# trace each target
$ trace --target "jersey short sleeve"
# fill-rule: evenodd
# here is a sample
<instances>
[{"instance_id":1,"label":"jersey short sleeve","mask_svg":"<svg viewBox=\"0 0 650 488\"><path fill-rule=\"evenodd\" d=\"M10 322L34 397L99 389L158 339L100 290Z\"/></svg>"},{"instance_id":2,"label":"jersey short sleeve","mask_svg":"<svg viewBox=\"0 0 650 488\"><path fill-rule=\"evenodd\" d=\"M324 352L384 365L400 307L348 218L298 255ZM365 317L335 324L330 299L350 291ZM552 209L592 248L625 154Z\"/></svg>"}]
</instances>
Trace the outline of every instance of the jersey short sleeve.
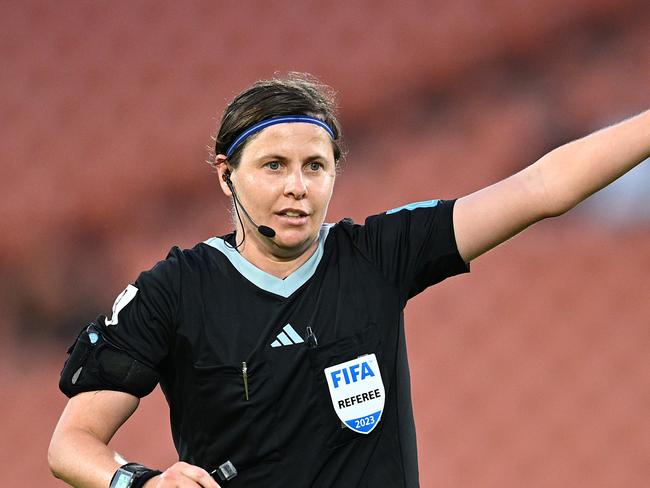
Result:
<instances>
[{"instance_id":1,"label":"jersey short sleeve","mask_svg":"<svg viewBox=\"0 0 650 488\"><path fill-rule=\"evenodd\" d=\"M168 355L171 341L174 335L179 298L180 278L179 264L182 252L175 246L169 253L166 259L157 263L153 268L140 274L134 284L130 285L115 300L111 317L105 317L103 332L108 341L151 368L158 369L160 364Z\"/></svg>"},{"instance_id":2,"label":"jersey short sleeve","mask_svg":"<svg viewBox=\"0 0 650 488\"><path fill-rule=\"evenodd\" d=\"M421 292L426 288L451 276L469 271L469 265L463 261L458 252L453 227L453 211L455 200L432 200L407 205L367 218L364 226L358 226L353 235L357 245L379 268L384 276L400 290L404 302Z\"/></svg>"}]
</instances>

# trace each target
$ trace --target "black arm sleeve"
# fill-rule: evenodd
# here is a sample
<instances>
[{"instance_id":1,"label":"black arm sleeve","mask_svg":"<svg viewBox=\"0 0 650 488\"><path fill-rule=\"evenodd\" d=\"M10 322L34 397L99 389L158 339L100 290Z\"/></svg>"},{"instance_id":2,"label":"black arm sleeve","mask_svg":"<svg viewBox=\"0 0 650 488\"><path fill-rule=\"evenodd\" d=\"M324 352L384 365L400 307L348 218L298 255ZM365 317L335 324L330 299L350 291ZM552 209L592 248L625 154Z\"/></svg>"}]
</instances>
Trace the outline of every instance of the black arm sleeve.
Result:
<instances>
[{"instance_id":1,"label":"black arm sleeve","mask_svg":"<svg viewBox=\"0 0 650 488\"><path fill-rule=\"evenodd\" d=\"M174 247L164 261L157 263L151 270L141 273L135 283L127 287L117 298L110 318L100 315L95 322L81 331L75 342L68 350L69 356L62 371L59 387L69 397L81 392L104 389L122 391L141 397L151 392L158 382L160 365L167 356L174 335L179 296L180 280L179 260L180 250Z\"/></svg>"}]
</instances>

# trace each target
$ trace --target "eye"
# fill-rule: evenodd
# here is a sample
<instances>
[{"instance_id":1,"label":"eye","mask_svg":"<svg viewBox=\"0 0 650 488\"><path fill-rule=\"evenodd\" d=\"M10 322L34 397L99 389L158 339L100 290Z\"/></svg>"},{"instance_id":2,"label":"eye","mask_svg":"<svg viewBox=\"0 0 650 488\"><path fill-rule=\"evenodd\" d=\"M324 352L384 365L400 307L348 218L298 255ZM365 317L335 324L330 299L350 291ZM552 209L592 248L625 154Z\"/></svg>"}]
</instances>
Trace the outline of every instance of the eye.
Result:
<instances>
[{"instance_id":1,"label":"eye","mask_svg":"<svg viewBox=\"0 0 650 488\"><path fill-rule=\"evenodd\" d=\"M274 171L280 169L280 163L277 161L270 161L265 164L266 167Z\"/></svg>"},{"instance_id":2,"label":"eye","mask_svg":"<svg viewBox=\"0 0 650 488\"><path fill-rule=\"evenodd\" d=\"M309 163L309 169L313 171L318 171L325 167L324 166L322 163L316 161L313 161Z\"/></svg>"}]
</instances>

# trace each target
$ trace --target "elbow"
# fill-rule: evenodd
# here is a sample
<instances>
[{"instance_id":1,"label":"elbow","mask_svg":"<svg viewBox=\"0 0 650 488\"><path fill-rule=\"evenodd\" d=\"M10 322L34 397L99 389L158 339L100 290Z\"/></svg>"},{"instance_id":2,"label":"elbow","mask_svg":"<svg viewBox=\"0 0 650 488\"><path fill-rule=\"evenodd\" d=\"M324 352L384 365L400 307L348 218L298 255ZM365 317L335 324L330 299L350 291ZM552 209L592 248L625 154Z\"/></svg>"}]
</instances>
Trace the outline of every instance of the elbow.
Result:
<instances>
[{"instance_id":1,"label":"elbow","mask_svg":"<svg viewBox=\"0 0 650 488\"><path fill-rule=\"evenodd\" d=\"M537 207L539 210L539 220L547 218L557 217L566 213L579 204L582 199L573 191L555 179L546 178L540 175L534 199L538 202Z\"/></svg>"},{"instance_id":2,"label":"elbow","mask_svg":"<svg viewBox=\"0 0 650 488\"><path fill-rule=\"evenodd\" d=\"M556 183L558 181L550 180L538 172L537 176L538 178L535 187L533 200L537 202L536 206L539 211L538 220L560 216L566 213L577 205L580 201L575 199L567 189Z\"/></svg>"},{"instance_id":3,"label":"elbow","mask_svg":"<svg viewBox=\"0 0 650 488\"><path fill-rule=\"evenodd\" d=\"M50 441L47 452L47 460L50 471L55 478L68 482L66 475L70 468L70 453L69 451L70 441L57 427Z\"/></svg>"},{"instance_id":4,"label":"elbow","mask_svg":"<svg viewBox=\"0 0 650 488\"><path fill-rule=\"evenodd\" d=\"M559 216L570 210L574 205L562 185L558 185L558 180L552 177L553 173L548 171L548 159L551 153L534 164L528 167L521 172L522 178L522 186L525 190L523 201L527 204L526 211L528 218L527 225L545 219Z\"/></svg>"},{"instance_id":5,"label":"elbow","mask_svg":"<svg viewBox=\"0 0 650 488\"><path fill-rule=\"evenodd\" d=\"M579 141L575 141L555 149L530 166L536 198L540 198L540 206L542 210L543 218L558 217L570 211L596 190L590 191L589 179L588 175L581 174L576 170L567 169L568 163L573 157L573 151Z\"/></svg>"},{"instance_id":6,"label":"elbow","mask_svg":"<svg viewBox=\"0 0 650 488\"><path fill-rule=\"evenodd\" d=\"M53 437L50 442L47 453L47 459L49 468L52 474L55 478L62 479L62 469L59 451L55 437Z\"/></svg>"},{"instance_id":7,"label":"elbow","mask_svg":"<svg viewBox=\"0 0 650 488\"><path fill-rule=\"evenodd\" d=\"M558 217L563 215L576 206L578 202L574 202L567 200L558 199L547 203L543 218L549 218Z\"/></svg>"},{"instance_id":8,"label":"elbow","mask_svg":"<svg viewBox=\"0 0 650 488\"><path fill-rule=\"evenodd\" d=\"M548 198L545 207L544 218L557 217L562 216L580 204L588 196L586 195L571 194L567 191L564 195L557 194L552 198Z\"/></svg>"}]
</instances>

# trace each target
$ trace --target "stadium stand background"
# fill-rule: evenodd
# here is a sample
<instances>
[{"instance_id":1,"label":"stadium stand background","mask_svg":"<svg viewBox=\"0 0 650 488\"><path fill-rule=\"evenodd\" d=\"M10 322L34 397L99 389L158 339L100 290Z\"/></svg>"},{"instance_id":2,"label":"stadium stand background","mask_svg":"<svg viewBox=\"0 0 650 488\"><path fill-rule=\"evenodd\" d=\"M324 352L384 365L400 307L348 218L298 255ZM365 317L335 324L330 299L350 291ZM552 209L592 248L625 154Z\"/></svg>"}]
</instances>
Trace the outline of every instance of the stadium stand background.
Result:
<instances>
[{"instance_id":1,"label":"stadium stand background","mask_svg":"<svg viewBox=\"0 0 650 488\"><path fill-rule=\"evenodd\" d=\"M4 0L0 5L0 140L1 154L0 203L0 367L3 486L63 487L48 472L45 449L65 399L56 386L66 347L80 327L111 307L114 297L141 271L161 259L173 244L187 246L229 230L228 205L204 159L224 102L252 81L290 70L310 72L337 89L349 152L329 213L330 222L348 216L358 219L410 201L461 196L513 173L557 145L650 107L650 3L646 0L438 0L325 2L85 1ZM538 225L473 263L473 274L449 280L413 300L406 310L422 487L642 487L650 478L650 277L650 179L647 162L621 183L564 217ZM113 442L128 458L161 468L175 461L162 394L156 389Z\"/></svg>"}]
</instances>

